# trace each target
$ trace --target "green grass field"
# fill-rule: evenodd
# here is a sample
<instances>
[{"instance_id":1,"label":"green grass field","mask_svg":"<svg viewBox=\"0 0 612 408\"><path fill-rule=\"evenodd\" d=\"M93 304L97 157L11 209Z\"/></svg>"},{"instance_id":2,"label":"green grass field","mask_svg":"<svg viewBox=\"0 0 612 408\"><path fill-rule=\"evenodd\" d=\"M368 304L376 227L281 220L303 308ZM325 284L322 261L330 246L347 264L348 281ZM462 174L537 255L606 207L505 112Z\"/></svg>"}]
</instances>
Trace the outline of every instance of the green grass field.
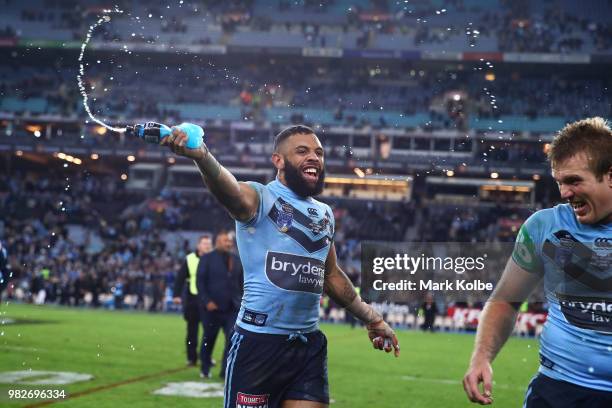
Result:
<instances>
[{"instance_id":1,"label":"green grass field","mask_svg":"<svg viewBox=\"0 0 612 408\"><path fill-rule=\"evenodd\" d=\"M0 373L25 370L68 371L94 375L92 380L65 385L0 384L0 407L22 407L40 404L43 400L9 400L8 389L65 389L70 398L46 406L132 408L170 406L207 408L222 406L221 398L203 398L154 395L153 391L163 388L167 383L194 381L199 383L220 382L217 366L212 380L200 381L198 368L184 368L184 322L179 315L118 312L2 304L0 320L15 320L0 326ZM474 337L470 335L400 331L398 335L402 348L402 355L397 359L371 348L364 330L338 325L324 325L323 329L329 340L329 375L332 406L349 408L370 407L462 407L475 406L467 402L460 381L466 368ZM519 407L528 382L537 369L537 342L532 339L511 339L495 362L494 407ZM223 341L217 343L215 354L219 362Z\"/></svg>"}]
</instances>

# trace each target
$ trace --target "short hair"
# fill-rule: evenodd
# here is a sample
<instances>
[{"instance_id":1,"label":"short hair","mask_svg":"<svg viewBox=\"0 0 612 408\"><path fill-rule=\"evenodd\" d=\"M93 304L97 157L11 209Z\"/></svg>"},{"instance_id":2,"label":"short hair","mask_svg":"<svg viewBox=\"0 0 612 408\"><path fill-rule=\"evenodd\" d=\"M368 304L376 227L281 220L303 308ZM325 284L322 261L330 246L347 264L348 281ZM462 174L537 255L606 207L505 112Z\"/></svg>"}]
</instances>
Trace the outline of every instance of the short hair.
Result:
<instances>
[{"instance_id":1,"label":"short hair","mask_svg":"<svg viewBox=\"0 0 612 408\"><path fill-rule=\"evenodd\" d=\"M216 231L215 236L215 238L219 237L221 235L228 235L230 234L230 230L226 228L220 228Z\"/></svg>"},{"instance_id":2,"label":"short hair","mask_svg":"<svg viewBox=\"0 0 612 408\"><path fill-rule=\"evenodd\" d=\"M204 239L210 239L212 242L212 235L207 233L208 234L203 234L199 236L198 242L199 242Z\"/></svg>"},{"instance_id":3,"label":"short hair","mask_svg":"<svg viewBox=\"0 0 612 408\"><path fill-rule=\"evenodd\" d=\"M283 130L275 136L274 143L274 151L276 152L281 143L290 137L296 134L315 134L314 130L308 126L302 125L295 125L288 127Z\"/></svg>"},{"instance_id":4,"label":"short hair","mask_svg":"<svg viewBox=\"0 0 612 408\"><path fill-rule=\"evenodd\" d=\"M599 181L607 173L612 166L612 132L606 120L600 117L593 117L574 122L566 125L555 137L551 144L547 155L551 165L562 162L577 154L583 153L587 155L589 169L596 177Z\"/></svg>"}]
</instances>

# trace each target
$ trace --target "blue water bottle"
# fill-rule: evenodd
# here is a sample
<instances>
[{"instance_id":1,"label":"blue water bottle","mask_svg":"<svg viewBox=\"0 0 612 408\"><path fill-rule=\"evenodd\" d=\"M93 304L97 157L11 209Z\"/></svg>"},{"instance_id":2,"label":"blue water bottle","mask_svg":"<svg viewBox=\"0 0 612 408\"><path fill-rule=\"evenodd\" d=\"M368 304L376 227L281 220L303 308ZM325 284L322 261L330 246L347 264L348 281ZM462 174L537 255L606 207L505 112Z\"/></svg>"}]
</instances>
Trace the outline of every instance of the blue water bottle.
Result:
<instances>
[{"instance_id":1,"label":"blue water bottle","mask_svg":"<svg viewBox=\"0 0 612 408\"><path fill-rule=\"evenodd\" d=\"M138 124L126 127L126 134L130 136L133 135L143 140L147 143L158 144L166 137L171 134L173 129L163 124L152 122L147 122L144 124ZM199 148L203 142L204 131L200 126L189 123L183 123L174 127L184 131L187 135L187 141L185 145L187 148L194 149Z\"/></svg>"}]
</instances>

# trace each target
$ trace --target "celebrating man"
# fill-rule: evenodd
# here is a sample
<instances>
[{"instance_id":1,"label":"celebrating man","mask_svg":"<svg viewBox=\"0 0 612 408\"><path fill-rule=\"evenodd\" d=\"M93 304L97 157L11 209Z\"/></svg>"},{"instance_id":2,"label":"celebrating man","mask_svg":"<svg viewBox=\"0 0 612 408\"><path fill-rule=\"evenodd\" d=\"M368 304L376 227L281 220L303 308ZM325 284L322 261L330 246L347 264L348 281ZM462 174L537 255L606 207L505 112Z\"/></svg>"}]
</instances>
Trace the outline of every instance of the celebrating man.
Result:
<instances>
[{"instance_id":1,"label":"celebrating man","mask_svg":"<svg viewBox=\"0 0 612 408\"><path fill-rule=\"evenodd\" d=\"M540 370L530 384L525 397L525 408L603 408L612 406L612 257L612 132L603 118L590 118L567 125L555 138L548 153L553 176L559 186L561 197L569 203L536 212L523 225L519 232L513 253L494 292L484 310L477 334L475 348L468 371L463 380L464 388L470 400L482 404L492 404L492 374L491 363L513 330L518 308L541 279L544 279L544 288L549 307L549 313L540 341Z\"/></svg>"},{"instance_id":2,"label":"celebrating man","mask_svg":"<svg viewBox=\"0 0 612 408\"><path fill-rule=\"evenodd\" d=\"M318 329L319 300L323 291L365 323L374 347L399 354L399 345L394 332L371 306L362 301L351 282L337 264L333 240L335 224L331 207L312 198L322 192L324 180L324 150L313 130L305 126L292 126L276 135L272 162L277 170L277 178L266 185L253 182L239 183L231 173L219 164L205 145L195 149L185 148L188 135L179 128L174 128L171 135L161 141L175 153L194 159L208 188L236 221L237 243L244 271L244 294L228 356L225 386L225 407L256 404L273 408L319 408L329 406L326 339Z\"/></svg>"}]
</instances>

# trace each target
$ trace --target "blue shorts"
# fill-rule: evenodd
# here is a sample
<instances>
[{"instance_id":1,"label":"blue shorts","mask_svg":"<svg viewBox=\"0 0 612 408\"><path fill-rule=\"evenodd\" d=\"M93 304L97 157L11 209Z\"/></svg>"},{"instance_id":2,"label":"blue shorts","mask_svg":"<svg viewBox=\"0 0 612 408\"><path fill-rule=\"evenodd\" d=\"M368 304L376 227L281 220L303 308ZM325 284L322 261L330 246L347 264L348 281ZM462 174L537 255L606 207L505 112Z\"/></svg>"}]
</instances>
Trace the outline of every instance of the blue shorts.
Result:
<instances>
[{"instance_id":1,"label":"blue shorts","mask_svg":"<svg viewBox=\"0 0 612 408\"><path fill-rule=\"evenodd\" d=\"M523 408L608 408L612 407L612 393L588 388L567 382L554 379L540 373L534 377L529 385L525 398Z\"/></svg>"},{"instance_id":2,"label":"blue shorts","mask_svg":"<svg viewBox=\"0 0 612 408\"><path fill-rule=\"evenodd\" d=\"M224 408L279 408L283 400L306 400L329 404L327 366L327 340L323 333L319 331L292 336L254 333L236 326L227 360Z\"/></svg>"}]
</instances>

